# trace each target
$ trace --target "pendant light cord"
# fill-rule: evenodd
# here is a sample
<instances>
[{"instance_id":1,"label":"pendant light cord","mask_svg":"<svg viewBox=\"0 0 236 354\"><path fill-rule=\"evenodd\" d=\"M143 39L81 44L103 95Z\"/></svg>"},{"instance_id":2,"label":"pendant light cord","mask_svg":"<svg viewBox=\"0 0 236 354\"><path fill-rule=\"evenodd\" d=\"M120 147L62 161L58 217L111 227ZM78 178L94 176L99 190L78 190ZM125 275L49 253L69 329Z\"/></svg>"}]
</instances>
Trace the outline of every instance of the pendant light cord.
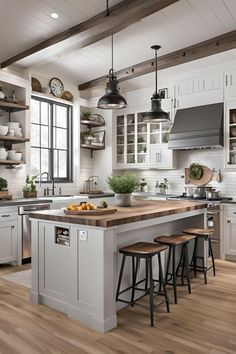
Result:
<instances>
[{"instance_id":1,"label":"pendant light cord","mask_svg":"<svg viewBox=\"0 0 236 354\"><path fill-rule=\"evenodd\" d=\"M114 58L113 51L113 34L112 32L111 39L111 43L112 55L112 59L111 57L112 61L112 73L114 70L114 61L113 56Z\"/></svg>"},{"instance_id":2,"label":"pendant light cord","mask_svg":"<svg viewBox=\"0 0 236 354\"><path fill-rule=\"evenodd\" d=\"M155 93L157 93L157 49L155 49Z\"/></svg>"},{"instance_id":3,"label":"pendant light cord","mask_svg":"<svg viewBox=\"0 0 236 354\"><path fill-rule=\"evenodd\" d=\"M109 8L109 0L106 0L106 16L109 16L110 15Z\"/></svg>"}]
</instances>

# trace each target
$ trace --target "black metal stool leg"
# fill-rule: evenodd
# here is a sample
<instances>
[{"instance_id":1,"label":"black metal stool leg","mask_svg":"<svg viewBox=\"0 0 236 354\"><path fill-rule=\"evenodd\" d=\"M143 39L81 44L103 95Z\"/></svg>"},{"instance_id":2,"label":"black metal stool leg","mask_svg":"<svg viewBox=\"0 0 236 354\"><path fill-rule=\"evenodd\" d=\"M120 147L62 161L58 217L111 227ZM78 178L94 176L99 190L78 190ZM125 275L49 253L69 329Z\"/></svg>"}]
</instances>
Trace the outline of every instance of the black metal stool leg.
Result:
<instances>
[{"instance_id":1,"label":"black metal stool leg","mask_svg":"<svg viewBox=\"0 0 236 354\"><path fill-rule=\"evenodd\" d=\"M197 257L198 241L198 237L195 238L194 246L193 255L192 259L191 264L193 264L194 272L194 276L196 279L197 275Z\"/></svg>"},{"instance_id":2,"label":"black metal stool leg","mask_svg":"<svg viewBox=\"0 0 236 354\"><path fill-rule=\"evenodd\" d=\"M188 242L184 245L185 253L185 266L187 279L188 287L189 294L191 294L191 282L189 268L189 263L188 250L188 246L189 242Z\"/></svg>"},{"instance_id":3,"label":"black metal stool leg","mask_svg":"<svg viewBox=\"0 0 236 354\"><path fill-rule=\"evenodd\" d=\"M178 277L179 270L181 266L182 268L183 262L184 264L183 259L183 247L181 247L181 253L179 263L176 270L176 274Z\"/></svg>"},{"instance_id":4,"label":"black metal stool leg","mask_svg":"<svg viewBox=\"0 0 236 354\"><path fill-rule=\"evenodd\" d=\"M182 263L183 261L181 275L181 281L183 287L184 284L184 274L186 259L186 253L185 246L183 243L182 247L183 259Z\"/></svg>"},{"instance_id":5,"label":"black metal stool leg","mask_svg":"<svg viewBox=\"0 0 236 354\"><path fill-rule=\"evenodd\" d=\"M145 290L148 290L148 261L149 260L145 259L146 267L146 273L145 280L146 278L145 283Z\"/></svg>"},{"instance_id":6,"label":"black metal stool leg","mask_svg":"<svg viewBox=\"0 0 236 354\"><path fill-rule=\"evenodd\" d=\"M177 294L176 281L176 277L175 260L175 254L176 250L175 246L172 246L172 272L173 282L174 296L175 304L177 304Z\"/></svg>"},{"instance_id":7,"label":"black metal stool leg","mask_svg":"<svg viewBox=\"0 0 236 354\"><path fill-rule=\"evenodd\" d=\"M137 273L138 263L138 259L135 258L137 257L132 256L132 283L131 300L131 305L133 308L134 304L135 289ZM135 259L136 261L136 266L135 263Z\"/></svg>"},{"instance_id":8,"label":"black metal stool leg","mask_svg":"<svg viewBox=\"0 0 236 354\"><path fill-rule=\"evenodd\" d=\"M164 280L162 267L161 260L161 256L162 255L158 254L158 258L159 272L159 280L162 286L163 286L163 290L165 298L166 306L168 314L170 312L169 305L169 299L166 291L165 282Z\"/></svg>"},{"instance_id":9,"label":"black metal stool leg","mask_svg":"<svg viewBox=\"0 0 236 354\"><path fill-rule=\"evenodd\" d=\"M169 270L170 264L171 255L172 247L169 247L168 254L166 269L165 276L165 281L167 284Z\"/></svg>"},{"instance_id":10,"label":"black metal stool leg","mask_svg":"<svg viewBox=\"0 0 236 354\"><path fill-rule=\"evenodd\" d=\"M210 254L212 261L213 269L213 273L214 277L216 275L215 268L215 264L213 252L212 247L212 245L211 240L209 235L208 239L209 247Z\"/></svg>"},{"instance_id":11,"label":"black metal stool leg","mask_svg":"<svg viewBox=\"0 0 236 354\"><path fill-rule=\"evenodd\" d=\"M116 302L118 299L120 291L120 287L123 274L125 262L126 255L124 253L123 255L120 271L119 278L117 287L116 298Z\"/></svg>"},{"instance_id":12,"label":"black metal stool leg","mask_svg":"<svg viewBox=\"0 0 236 354\"><path fill-rule=\"evenodd\" d=\"M152 257L150 256L148 257L149 269L149 282L150 282L149 286L150 306L150 320L151 326L152 328L154 323L153 318L154 311L153 294L153 279L152 262Z\"/></svg>"},{"instance_id":13,"label":"black metal stool leg","mask_svg":"<svg viewBox=\"0 0 236 354\"><path fill-rule=\"evenodd\" d=\"M207 267L205 265L205 261L203 256L202 261L202 267L204 275L204 281L206 285L207 283Z\"/></svg>"}]
</instances>

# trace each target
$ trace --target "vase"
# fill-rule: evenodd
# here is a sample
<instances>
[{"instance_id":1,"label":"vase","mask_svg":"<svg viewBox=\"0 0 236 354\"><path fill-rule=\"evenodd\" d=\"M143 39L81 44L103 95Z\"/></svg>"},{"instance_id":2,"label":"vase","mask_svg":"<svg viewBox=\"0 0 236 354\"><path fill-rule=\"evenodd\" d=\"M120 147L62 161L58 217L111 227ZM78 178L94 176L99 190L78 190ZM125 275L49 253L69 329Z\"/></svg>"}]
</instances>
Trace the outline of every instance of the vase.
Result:
<instances>
[{"instance_id":1,"label":"vase","mask_svg":"<svg viewBox=\"0 0 236 354\"><path fill-rule=\"evenodd\" d=\"M166 194L166 188L162 187L159 188L159 193L162 194Z\"/></svg>"},{"instance_id":2,"label":"vase","mask_svg":"<svg viewBox=\"0 0 236 354\"><path fill-rule=\"evenodd\" d=\"M131 193L124 193L120 194L116 193L115 194L116 205L122 207L130 207L131 205Z\"/></svg>"}]
</instances>

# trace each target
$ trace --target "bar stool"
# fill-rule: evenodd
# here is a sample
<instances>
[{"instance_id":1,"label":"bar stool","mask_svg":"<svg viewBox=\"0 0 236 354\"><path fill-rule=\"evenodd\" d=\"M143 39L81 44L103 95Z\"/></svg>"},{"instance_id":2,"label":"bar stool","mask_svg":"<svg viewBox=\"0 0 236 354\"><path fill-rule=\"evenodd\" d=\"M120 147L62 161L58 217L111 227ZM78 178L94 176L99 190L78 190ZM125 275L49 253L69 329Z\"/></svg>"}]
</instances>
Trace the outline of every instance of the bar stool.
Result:
<instances>
[{"instance_id":1,"label":"bar stool","mask_svg":"<svg viewBox=\"0 0 236 354\"><path fill-rule=\"evenodd\" d=\"M213 269L213 275L215 276L216 272L215 271L215 264L211 240L210 236L214 233L214 229L194 228L188 228L183 230L184 233L195 235L196 237L194 249L193 256L191 263L191 267L193 268L195 277L196 277L197 273L197 271L205 273L204 274L204 279L206 285L207 283L207 273L212 267ZM197 256L198 240L200 237L207 241L208 241L209 249L209 254L212 260L212 265L209 267L205 266L205 261L203 256ZM197 260L201 258L202 264L203 265L197 265Z\"/></svg>"},{"instance_id":2,"label":"bar stool","mask_svg":"<svg viewBox=\"0 0 236 354\"><path fill-rule=\"evenodd\" d=\"M154 314L154 307L159 306L154 304L154 294L158 294L158 292L155 292L156 283L161 284L163 287L163 295L165 299L161 303L165 302L166 304L167 312L169 312L169 301L166 290L161 261L160 253L165 250L169 247L165 245L158 245L153 243L143 242L139 242L120 249L119 252L123 254L118 283L116 295L116 301L118 301L130 304L132 306L140 299L149 293L150 299L150 304L149 308L150 314L150 321L152 328L154 322L153 318ZM125 263L126 257L132 257L132 285L120 291L121 284ZM146 274L145 278L137 282L137 275L140 263L140 261L143 257L146 261ZM159 274L159 280L155 280L153 277L153 257L157 255L158 260ZM131 290L131 298L129 302L120 298L120 295L128 291ZM135 299L135 291L137 290L144 291L144 294ZM137 286L143 282L145 282L145 288L143 289ZM149 289L148 286L148 277L149 279Z\"/></svg>"},{"instance_id":3,"label":"bar stool","mask_svg":"<svg viewBox=\"0 0 236 354\"><path fill-rule=\"evenodd\" d=\"M189 259L188 246L190 241L196 238L196 236L187 234L185 235L179 235L161 236L155 237L154 242L170 246L169 247L167 266L165 280L166 285L170 285L173 286L175 304L177 304L177 286L181 285L177 283L176 278L179 276L178 273L179 268L182 267L181 278L182 282L181 286L188 286L189 293L191 293L191 284L189 268ZM183 264L181 264L181 259L177 268L175 263L176 261L176 247L181 245L181 258L183 257ZM187 284L184 284L184 271L186 272ZM172 270L169 272L171 257L172 255Z\"/></svg>"}]
</instances>

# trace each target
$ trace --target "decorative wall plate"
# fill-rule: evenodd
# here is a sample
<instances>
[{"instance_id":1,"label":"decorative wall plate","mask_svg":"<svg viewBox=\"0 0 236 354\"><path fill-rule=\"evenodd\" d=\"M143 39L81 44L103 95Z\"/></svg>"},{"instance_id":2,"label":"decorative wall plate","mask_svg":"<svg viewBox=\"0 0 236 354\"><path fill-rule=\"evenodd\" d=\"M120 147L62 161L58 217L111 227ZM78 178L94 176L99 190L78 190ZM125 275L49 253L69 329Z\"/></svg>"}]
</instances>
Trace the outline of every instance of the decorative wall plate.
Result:
<instances>
[{"instance_id":1,"label":"decorative wall plate","mask_svg":"<svg viewBox=\"0 0 236 354\"><path fill-rule=\"evenodd\" d=\"M61 97L64 91L64 86L62 82L59 78L54 77L54 78L51 79L49 83L49 86L52 94L57 97Z\"/></svg>"}]
</instances>

